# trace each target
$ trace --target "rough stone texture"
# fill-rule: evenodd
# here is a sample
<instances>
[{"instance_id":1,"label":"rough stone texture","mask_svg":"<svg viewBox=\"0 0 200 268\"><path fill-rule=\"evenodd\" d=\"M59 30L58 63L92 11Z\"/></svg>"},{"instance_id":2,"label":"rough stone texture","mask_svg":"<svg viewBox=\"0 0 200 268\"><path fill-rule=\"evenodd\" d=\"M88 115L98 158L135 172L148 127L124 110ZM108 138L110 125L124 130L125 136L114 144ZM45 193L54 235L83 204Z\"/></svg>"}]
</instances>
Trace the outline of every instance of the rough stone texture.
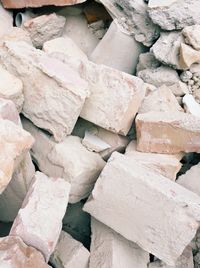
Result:
<instances>
[{"instance_id":1,"label":"rough stone texture","mask_svg":"<svg viewBox=\"0 0 200 268\"><path fill-rule=\"evenodd\" d=\"M156 90L148 94L143 101L139 110L138 113L144 113L152 111L166 112L170 112L183 111L182 107L181 107L176 99L176 98L170 89L164 85L163 86Z\"/></svg>"},{"instance_id":2,"label":"rough stone texture","mask_svg":"<svg viewBox=\"0 0 200 268\"><path fill-rule=\"evenodd\" d=\"M187 112L195 116L200 117L200 104L196 102L195 98L191 94L187 94L183 97L182 102L184 105L184 107L186 111Z\"/></svg>"},{"instance_id":3,"label":"rough stone texture","mask_svg":"<svg viewBox=\"0 0 200 268\"><path fill-rule=\"evenodd\" d=\"M180 112L150 112L143 114L139 114L136 119L136 124L138 143L137 149L140 151L147 152L163 153L172 154L182 152L200 152L200 118L192 115Z\"/></svg>"},{"instance_id":4,"label":"rough stone texture","mask_svg":"<svg viewBox=\"0 0 200 268\"><path fill-rule=\"evenodd\" d=\"M175 265L174 266L170 266L159 260L157 260L154 262L149 264L148 267L149 268L194 268L193 258L192 251L191 247L188 246L184 251L183 253L178 259Z\"/></svg>"},{"instance_id":5,"label":"rough stone texture","mask_svg":"<svg viewBox=\"0 0 200 268\"><path fill-rule=\"evenodd\" d=\"M164 64L172 67L176 69L183 69L179 62L179 56L181 43L184 43L184 39L180 31L175 31L173 32L162 32L159 39L156 42L152 47L151 49L156 59Z\"/></svg>"},{"instance_id":6,"label":"rough stone texture","mask_svg":"<svg viewBox=\"0 0 200 268\"><path fill-rule=\"evenodd\" d=\"M0 194L3 192L9 183L12 177L12 174L14 170L18 165L24 156L33 144L33 139L31 135L22 129L14 123L7 120L0 119L0 143L1 147L0 158Z\"/></svg>"},{"instance_id":7,"label":"rough stone texture","mask_svg":"<svg viewBox=\"0 0 200 268\"><path fill-rule=\"evenodd\" d=\"M148 16L147 11L147 4L142 0L129 0L127 1L123 0L117 1L119 0L100 0L101 3L105 5L106 8L110 11L112 16L117 19L118 23L122 30L134 36L137 41L142 43L146 46L151 46L156 39L158 38L159 34L159 27L153 24Z\"/></svg>"},{"instance_id":8,"label":"rough stone texture","mask_svg":"<svg viewBox=\"0 0 200 268\"><path fill-rule=\"evenodd\" d=\"M92 218L91 220L92 236L92 240L90 249L91 255L89 268L95 268L99 267L104 268L119 268L123 267L130 268L136 267L141 268L147 268L147 264L149 261L149 254L140 248L134 243L127 240L102 223Z\"/></svg>"},{"instance_id":9,"label":"rough stone texture","mask_svg":"<svg viewBox=\"0 0 200 268\"><path fill-rule=\"evenodd\" d=\"M78 73L71 69L60 61L49 57L43 52L34 48L23 42L6 42L0 52L0 61L11 73L20 77L23 82L24 88L24 96L25 100L23 108L23 114L31 120L36 125L47 130L53 134L56 141L61 141L63 138L71 133L83 106L87 93L87 83L79 77Z\"/></svg>"},{"instance_id":10,"label":"rough stone texture","mask_svg":"<svg viewBox=\"0 0 200 268\"><path fill-rule=\"evenodd\" d=\"M46 264L44 258L41 253L34 248L28 246L18 237L10 236L6 236L8 237L0 238L0 268L50 268L50 266Z\"/></svg>"},{"instance_id":11,"label":"rough stone texture","mask_svg":"<svg viewBox=\"0 0 200 268\"><path fill-rule=\"evenodd\" d=\"M32 181L31 185L21 208L14 222L9 235L16 235L21 237L26 244L34 247L40 251L44 256L47 263L50 257L50 256L54 250L58 240L62 227L62 222L68 202L68 200L70 189L70 184L67 182L60 178L52 178L48 177L42 173L36 172L34 179Z\"/></svg>"},{"instance_id":12,"label":"rough stone texture","mask_svg":"<svg viewBox=\"0 0 200 268\"><path fill-rule=\"evenodd\" d=\"M167 6L162 6L162 5L161 1L157 1L158 5L155 7L149 8L148 12L150 17L154 23L159 25L162 29L169 30L183 29L184 27L196 24L200 24L199 9L199 0L178 0L171 4L168 0L167 2ZM151 4L148 5L151 6ZM165 2L167 1L162 1Z\"/></svg>"},{"instance_id":13,"label":"rough stone texture","mask_svg":"<svg viewBox=\"0 0 200 268\"><path fill-rule=\"evenodd\" d=\"M119 71L102 65L98 65L88 62L88 64L84 64L80 70L81 77L87 80L91 94L89 98L87 98L80 116L84 119L89 121L95 124L112 132L120 134L126 136L132 124L134 118L145 95L146 87L142 80L138 78Z\"/></svg>"},{"instance_id":14,"label":"rough stone texture","mask_svg":"<svg viewBox=\"0 0 200 268\"><path fill-rule=\"evenodd\" d=\"M199 210L200 202L200 197L179 185L139 163L129 161L127 156L122 155L114 152L100 176L90 197L84 207L84 210L88 212L94 217L125 237L129 240L137 243L145 250L151 253L169 265L174 265L178 258L194 236L199 226L200 214Z\"/></svg>"},{"instance_id":15,"label":"rough stone texture","mask_svg":"<svg viewBox=\"0 0 200 268\"><path fill-rule=\"evenodd\" d=\"M41 1L35 0L2 0L2 3L5 8L10 8L15 9L31 7L40 7L49 5L62 6L69 5L73 5L81 3L87 1L85 0L39 0Z\"/></svg>"},{"instance_id":16,"label":"rough stone texture","mask_svg":"<svg viewBox=\"0 0 200 268\"><path fill-rule=\"evenodd\" d=\"M23 105L24 99L23 90L23 86L22 81L15 76L11 74L4 68L0 65L0 98L8 99L13 101L14 102L16 106L18 111L21 112Z\"/></svg>"},{"instance_id":17,"label":"rough stone texture","mask_svg":"<svg viewBox=\"0 0 200 268\"><path fill-rule=\"evenodd\" d=\"M139 56L139 61L137 65L137 73L142 70L147 69L154 69L160 67L161 63L157 60L152 52L148 52L146 53L141 53Z\"/></svg>"},{"instance_id":18,"label":"rough stone texture","mask_svg":"<svg viewBox=\"0 0 200 268\"><path fill-rule=\"evenodd\" d=\"M136 146L136 141L131 141L133 142L130 142L126 149L126 151L125 155L129 157L130 161L137 161L154 170L158 172L164 176L170 179L175 181L176 179L177 174L181 168L182 164L181 165L180 161L183 156L183 154L176 155L172 155L153 153L142 153L136 150L137 144Z\"/></svg>"},{"instance_id":19,"label":"rough stone texture","mask_svg":"<svg viewBox=\"0 0 200 268\"><path fill-rule=\"evenodd\" d=\"M47 53L62 53L66 55L67 56L72 56L79 59L83 60L87 60L87 56L86 55L76 44L73 40L66 36L58 38L45 42L43 46L43 50Z\"/></svg>"},{"instance_id":20,"label":"rough stone texture","mask_svg":"<svg viewBox=\"0 0 200 268\"><path fill-rule=\"evenodd\" d=\"M185 41L187 44L191 45L194 49L199 50L200 50L200 25L191 25L193 26L188 26L183 29L182 34L184 35Z\"/></svg>"},{"instance_id":21,"label":"rough stone texture","mask_svg":"<svg viewBox=\"0 0 200 268\"><path fill-rule=\"evenodd\" d=\"M30 34L26 31L21 28L17 27L13 27L8 31L10 32L6 32L2 37L2 41L1 39L2 42L7 41L13 41L18 42L19 40L19 42L23 41L28 43L28 44L32 45L32 40L31 42Z\"/></svg>"},{"instance_id":22,"label":"rough stone texture","mask_svg":"<svg viewBox=\"0 0 200 268\"><path fill-rule=\"evenodd\" d=\"M192 64L200 62L200 51L198 51L194 49L190 46L186 45L187 44L182 43L180 47L180 54L179 65L180 65L182 69L188 69L190 68Z\"/></svg>"},{"instance_id":23,"label":"rough stone texture","mask_svg":"<svg viewBox=\"0 0 200 268\"><path fill-rule=\"evenodd\" d=\"M13 21L12 12L7 11L3 8L1 2L0 5L0 15L1 19L0 30L0 35L1 37L11 29L13 25Z\"/></svg>"},{"instance_id":24,"label":"rough stone texture","mask_svg":"<svg viewBox=\"0 0 200 268\"><path fill-rule=\"evenodd\" d=\"M69 203L75 203L88 196L93 188L94 184L105 164L103 160L98 154L93 152L89 152L81 143L81 139L79 137L71 136L66 137L63 142L57 143L49 136L44 132L36 127L29 121L23 119L23 124L25 129L31 133L36 140L32 148L31 153L40 170L49 176L58 177L62 177L67 181L71 183L71 189L69 197Z\"/></svg>"},{"instance_id":25,"label":"rough stone texture","mask_svg":"<svg viewBox=\"0 0 200 268\"><path fill-rule=\"evenodd\" d=\"M67 233L63 231L62 231L59 238L57 245L50 259L50 263L51 263L57 268L75 268L73 267L80 268L88 268L89 262L90 253L89 252L82 244L74 239Z\"/></svg>"},{"instance_id":26,"label":"rough stone texture","mask_svg":"<svg viewBox=\"0 0 200 268\"><path fill-rule=\"evenodd\" d=\"M60 37L63 33L66 21L65 17L57 15L56 13L51 13L53 14L39 16L35 18L30 19L23 24L23 29L27 31L29 34L31 39L34 46L38 48L41 48L45 42L50 40L56 38Z\"/></svg>"},{"instance_id":27,"label":"rough stone texture","mask_svg":"<svg viewBox=\"0 0 200 268\"><path fill-rule=\"evenodd\" d=\"M116 69L130 74L134 74L135 72L138 61L139 54L144 51L144 47L133 38L130 36L122 32L114 20L110 26L107 32L103 38L99 43L93 52L90 56L90 60L98 64L102 64Z\"/></svg>"}]
</instances>

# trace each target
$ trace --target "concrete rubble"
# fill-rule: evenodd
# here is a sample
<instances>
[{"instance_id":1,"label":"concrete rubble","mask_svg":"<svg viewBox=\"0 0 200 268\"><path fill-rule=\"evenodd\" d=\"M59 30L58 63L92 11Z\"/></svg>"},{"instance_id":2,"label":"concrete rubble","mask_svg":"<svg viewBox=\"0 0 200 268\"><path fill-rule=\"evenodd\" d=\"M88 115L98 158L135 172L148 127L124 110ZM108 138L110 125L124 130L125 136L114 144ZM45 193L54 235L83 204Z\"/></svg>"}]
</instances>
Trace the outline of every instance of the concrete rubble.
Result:
<instances>
[{"instance_id":1,"label":"concrete rubble","mask_svg":"<svg viewBox=\"0 0 200 268\"><path fill-rule=\"evenodd\" d=\"M2 0L0 4L0 190L0 268L130 268L200 268L200 185L199 181L200 161L200 15L199 0L17 0Z\"/></svg>"}]
</instances>

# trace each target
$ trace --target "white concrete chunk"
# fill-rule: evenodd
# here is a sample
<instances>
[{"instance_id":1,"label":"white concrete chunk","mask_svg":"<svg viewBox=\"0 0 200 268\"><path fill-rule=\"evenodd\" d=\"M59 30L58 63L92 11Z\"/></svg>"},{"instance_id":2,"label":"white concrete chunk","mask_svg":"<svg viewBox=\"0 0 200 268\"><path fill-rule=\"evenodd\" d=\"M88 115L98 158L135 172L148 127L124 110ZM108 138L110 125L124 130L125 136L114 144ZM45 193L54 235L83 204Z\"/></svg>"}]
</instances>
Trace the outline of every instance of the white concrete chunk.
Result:
<instances>
[{"instance_id":1,"label":"white concrete chunk","mask_svg":"<svg viewBox=\"0 0 200 268\"><path fill-rule=\"evenodd\" d=\"M199 226L200 216L200 197L172 181L137 162L133 163L129 161L128 157L114 152L100 176L90 197L84 207L84 210L88 212L94 217L125 237L129 240L135 242L146 251L151 253L169 265L174 265L186 246L188 245L194 236Z\"/></svg>"},{"instance_id":2,"label":"white concrete chunk","mask_svg":"<svg viewBox=\"0 0 200 268\"><path fill-rule=\"evenodd\" d=\"M62 227L62 220L64 216L68 202L70 187L69 183L60 178L52 178L48 177L42 173L36 172L35 176L30 187L26 197L20 210L14 222L9 235L19 236L28 245L34 247L40 251L44 256L47 263L49 259L56 246Z\"/></svg>"},{"instance_id":3,"label":"white concrete chunk","mask_svg":"<svg viewBox=\"0 0 200 268\"><path fill-rule=\"evenodd\" d=\"M190 113L195 116L200 117L200 104L196 102L195 98L191 94L187 94L183 97L182 102L184 105L184 109L185 107L186 112Z\"/></svg>"}]
</instances>

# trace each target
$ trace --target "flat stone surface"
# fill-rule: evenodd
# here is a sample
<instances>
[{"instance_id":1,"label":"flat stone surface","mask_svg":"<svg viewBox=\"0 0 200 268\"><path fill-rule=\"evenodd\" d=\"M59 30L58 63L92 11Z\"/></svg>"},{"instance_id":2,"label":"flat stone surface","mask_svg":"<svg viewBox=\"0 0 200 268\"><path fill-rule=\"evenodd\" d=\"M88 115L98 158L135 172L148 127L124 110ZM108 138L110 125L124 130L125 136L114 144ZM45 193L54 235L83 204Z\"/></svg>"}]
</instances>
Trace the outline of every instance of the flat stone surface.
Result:
<instances>
[{"instance_id":1,"label":"flat stone surface","mask_svg":"<svg viewBox=\"0 0 200 268\"><path fill-rule=\"evenodd\" d=\"M185 41L187 44L191 45L194 49L199 50L200 50L200 25L191 25L193 26L188 26L183 29L182 34L184 35Z\"/></svg>"},{"instance_id":2,"label":"flat stone surface","mask_svg":"<svg viewBox=\"0 0 200 268\"><path fill-rule=\"evenodd\" d=\"M51 263L57 268L75 268L73 267L80 268L88 268L89 262L90 252L79 242L73 238L67 233L63 231L62 231L59 238L57 245L50 259L50 263Z\"/></svg>"},{"instance_id":3,"label":"flat stone surface","mask_svg":"<svg viewBox=\"0 0 200 268\"><path fill-rule=\"evenodd\" d=\"M184 107L186 111L187 112L195 116L200 117L200 104L196 102L195 98L191 94L187 94L183 97L182 102L184 105Z\"/></svg>"},{"instance_id":4,"label":"flat stone surface","mask_svg":"<svg viewBox=\"0 0 200 268\"><path fill-rule=\"evenodd\" d=\"M0 61L11 73L16 75L22 80L24 87L24 99L23 114L31 120L35 125L48 131L53 134L56 141L61 141L68 135L71 133L80 113L88 93L87 90L87 84L77 73L61 62L55 59L49 57L43 52L23 42L6 42L0 53ZM37 76L37 84L35 82Z\"/></svg>"},{"instance_id":5,"label":"flat stone surface","mask_svg":"<svg viewBox=\"0 0 200 268\"><path fill-rule=\"evenodd\" d=\"M182 152L200 152L200 118L193 115L180 112L150 112L143 114L139 114L136 119L136 124L138 143L137 150L144 152L148 152L163 153L172 154Z\"/></svg>"},{"instance_id":6,"label":"flat stone surface","mask_svg":"<svg viewBox=\"0 0 200 268\"><path fill-rule=\"evenodd\" d=\"M22 205L22 208L20 209L11 229L10 234L16 236L20 236L26 244L34 247L40 251L44 256L47 263L56 246L62 227L62 220L64 216L68 202L70 187L69 183L60 178L51 178L47 176L40 172L36 172L34 179L32 181L31 185Z\"/></svg>"},{"instance_id":7,"label":"flat stone surface","mask_svg":"<svg viewBox=\"0 0 200 268\"><path fill-rule=\"evenodd\" d=\"M198 51L194 49L190 46L183 43L181 43L180 49L179 64L182 69L188 69L194 64L199 62L200 60L200 51Z\"/></svg>"},{"instance_id":8,"label":"flat stone surface","mask_svg":"<svg viewBox=\"0 0 200 268\"><path fill-rule=\"evenodd\" d=\"M129 240L137 243L145 250L151 253L169 265L175 265L175 263L185 248L190 242L195 235L199 225L200 214L199 210L200 204L200 197L154 171L137 162L133 163L129 161L128 157L114 152L100 176L90 197L84 206L84 210L88 212L94 217L125 237Z\"/></svg>"},{"instance_id":9,"label":"flat stone surface","mask_svg":"<svg viewBox=\"0 0 200 268\"><path fill-rule=\"evenodd\" d=\"M12 12L10 12L4 9L1 3L0 4L0 15L1 19L0 32L0 36L2 36L6 33L12 28L13 24L13 19L12 14L13 16Z\"/></svg>"},{"instance_id":10,"label":"flat stone surface","mask_svg":"<svg viewBox=\"0 0 200 268\"><path fill-rule=\"evenodd\" d=\"M11 236L6 236L8 237L0 238L0 268L50 268L50 266L46 264L44 258L41 253L34 248L26 245L21 239L22 238Z\"/></svg>"},{"instance_id":11,"label":"flat stone surface","mask_svg":"<svg viewBox=\"0 0 200 268\"><path fill-rule=\"evenodd\" d=\"M94 268L98 267L105 268L119 268L123 267L130 268L136 267L141 268L147 268L147 264L149 261L149 254L140 248L134 243L127 240L123 237L102 223L92 218L91 221L92 235L92 239L90 251L91 252L89 268Z\"/></svg>"}]
</instances>

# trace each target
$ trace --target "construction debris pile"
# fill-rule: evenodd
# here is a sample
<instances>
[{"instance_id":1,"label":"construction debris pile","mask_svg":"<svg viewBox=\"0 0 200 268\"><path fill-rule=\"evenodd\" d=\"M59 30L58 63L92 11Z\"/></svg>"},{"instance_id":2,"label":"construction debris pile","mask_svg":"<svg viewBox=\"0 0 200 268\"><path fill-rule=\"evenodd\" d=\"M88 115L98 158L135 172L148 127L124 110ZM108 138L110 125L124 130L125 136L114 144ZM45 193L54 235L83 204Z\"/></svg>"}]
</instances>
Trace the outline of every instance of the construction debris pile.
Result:
<instances>
[{"instance_id":1,"label":"construction debris pile","mask_svg":"<svg viewBox=\"0 0 200 268\"><path fill-rule=\"evenodd\" d=\"M0 9L0 209L0 268L200 268L200 13L199 0L60 0L1 0Z\"/></svg>"}]
</instances>

